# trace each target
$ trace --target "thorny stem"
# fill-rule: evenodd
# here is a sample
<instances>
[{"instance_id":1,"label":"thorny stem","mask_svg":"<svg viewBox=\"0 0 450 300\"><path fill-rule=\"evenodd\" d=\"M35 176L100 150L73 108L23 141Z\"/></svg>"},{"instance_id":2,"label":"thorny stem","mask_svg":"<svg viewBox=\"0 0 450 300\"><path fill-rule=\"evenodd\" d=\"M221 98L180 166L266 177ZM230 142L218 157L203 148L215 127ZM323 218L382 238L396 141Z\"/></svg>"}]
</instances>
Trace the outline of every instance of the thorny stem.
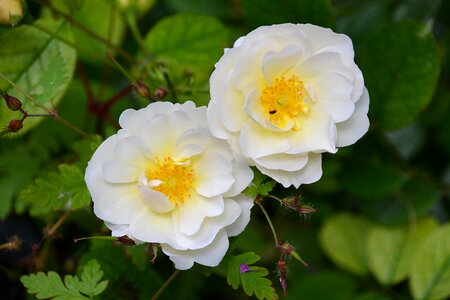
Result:
<instances>
[{"instance_id":1,"label":"thorny stem","mask_svg":"<svg viewBox=\"0 0 450 300\"><path fill-rule=\"evenodd\" d=\"M277 247L279 246L279 242L275 229L271 220L267 212L261 203L259 202L262 200L258 198L260 197L259 195L255 201L255 202L261 209L263 213L264 214L272 232L274 239L276 248Z\"/></svg>"},{"instance_id":2,"label":"thorny stem","mask_svg":"<svg viewBox=\"0 0 450 300\"><path fill-rule=\"evenodd\" d=\"M155 300L159 298L164 291L170 284L180 272L180 270L175 270L172 274L164 283L152 297L151 300Z\"/></svg>"},{"instance_id":3,"label":"thorny stem","mask_svg":"<svg viewBox=\"0 0 450 300\"><path fill-rule=\"evenodd\" d=\"M79 29L92 37L97 40L103 43L109 47L114 49L115 50L122 56L129 61L134 61L134 58L129 54L121 48L117 46L112 43L83 25L74 18L71 16L55 8L50 4L46 1L34 0L38 3L49 8L52 12L63 17L64 18Z\"/></svg>"},{"instance_id":4,"label":"thorny stem","mask_svg":"<svg viewBox=\"0 0 450 300\"><path fill-rule=\"evenodd\" d=\"M54 235L62 224L64 223L69 216L72 211L73 210L69 209L65 211L65 212L57 221L54 225L50 227L50 229L45 231L44 233L44 237L50 237Z\"/></svg>"},{"instance_id":5,"label":"thorny stem","mask_svg":"<svg viewBox=\"0 0 450 300\"><path fill-rule=\"evenodd\" d=\"M85 132L79 128L68 121L61 117L54 111L47 108L41 104L30 95L18 86L8 78L2 73L0 71L0 76L6 81L10 84L18 91L21 93L33 103L53 116L53 118L66 126L77 132L81 135L85 137L89 137L89 135Z\"/></svg>"}]
</instances>

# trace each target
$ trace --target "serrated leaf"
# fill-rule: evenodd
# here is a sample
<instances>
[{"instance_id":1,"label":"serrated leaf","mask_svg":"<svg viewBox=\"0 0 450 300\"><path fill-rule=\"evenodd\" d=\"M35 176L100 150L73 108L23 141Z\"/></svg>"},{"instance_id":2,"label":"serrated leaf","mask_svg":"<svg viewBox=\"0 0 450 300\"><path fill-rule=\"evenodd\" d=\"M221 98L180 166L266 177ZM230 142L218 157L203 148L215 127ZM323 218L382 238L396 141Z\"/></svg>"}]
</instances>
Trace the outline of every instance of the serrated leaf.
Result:
<instances>
[{"instance_id":1,"label":"serrated leaf","mask_svg":"<svg viewBox=\"0 0 450 300\"><path fill-rule=\"evenodd\" d=\"M255 266L251 266L252 270L248 272L241 274L241 279L244 292L249 296L255 295L258 299L266 299L271 300L278 299L278 295L275 292L274 288L272 287L272 283L269 279L265 278L269 273L267 269L261 267Z\"/></svg>"},{"instance_id":2,"label":"serrated leaf","mask_svg":"<svg viewBox=\"0 0 450 300\"><path fill-rule=\"evenodd\" d=\"M245 194L250 197L255 198L259 195L266 196L272 191L276 184L276 182L275 181L271 181L263 182L269 179L268 177L257 170L254 170L254 178L252 182L243 192Z\"/></svg>"},{"instance_id":3,"label":"serrated leaf","mask_svg":"<svg viewBox=\"0 0 450 300\"><path fill-rule=\"evenodd\" d=\"M240 272L240 268L239 268L242 263L249 265L253 264L260 260L260 257L253 252L249 252L235 256L231 256L227 261L227 283L233 287L234 289L238 288L241 281Z\"/></svg>"},{"instance_id":4,"label":"serrated leaf","mask_svg":"<svg viewBox=\"0 0 450 300\"><path fill-rule=\"evenodd\" d=\"M342 268L352 273L360 276L364 276L368 274L367 263L367 247L368 235L372 226L370 222L360 217L348 214L339 214L325 221L319 233L320 245L323 250L332 261Z\"/></svg>"},{"instance_id":5,"label":"serrated leaf","mask_svg":"<svg viewBox=\"0 0 450 300\"><path fill-rule=\"evenodd\" d=\"M413 262L413 257L424 239L429 233L434 231L438 226L436 220L432 219L425 219L413 227L401 226L392 227L378 225L373 227L369 235L367 250L368 256L368 264L369 268L379 282L384 285L393 285L398 283L406 278Z\"/></svg>"},{"instance_id":6,"label":"serrated leaf","mask_svg":"<svg viewBox=\"0 0 450 300\"><path fill-rule=\"evenodd\" d=\"M154 26L145 38L145 42L151 54L156 57L159 61L178 63L182 65L186 65L198 69L212 69L215 62L219 59L223 52L223 48L227 45L229 38L229 30L216 19L212 17L187 14L178 14L163 19Z\"/></svg>"},{"instance_id":7,"label":"serrated leaf","mask_svg":"<svg viewBox=\"0 0 450 300\"><path fill-rule=\"evenodd\" d=\"M53 210L59 210L69 208L76 209L84 207L90 204L90 196L85 183L83 174L77 166L73 165L67 165L63 164L59 166L60 173L49 173L48 180L38 179L34 183L20 193L21 200L29 204L30 206L30 214L35 216L45 214Z\"/></svg>"},{"instance_id":8,"label":"serrated leaf","mask_svg":"<svg viewBox=\"0 0 450 300\"><path fill-rule=\"evenodd\" d=\"M272 283L269 279L265 278L269 273L266 268L251 265L260 260L260 257L253 252L247 252L242 254L228 257L224 259L218 269L226 269L227 283L235 289L242 285L244 292L249 296L255 295L259 300L266 299L278 299L278 296L272 286ZM240 271L240 267L243 263L247 264L250 268L249 272L241 273Z\"/></svg>"},{"instance_id":9,"label":"serrated leaf","mask_svg":"<svg viewBox=\"0 0 450 300\"><path fill-rule=\"evenodd\" d=\"M450 295L450 223L431 233L422 243L414 257L412 267L410 271L410 287L413 296L415 300L438 299L444 299Z\"/></svg>"},{"instance_id":10,"label":"serrated leaf","mask_svg":"<svg viewBox=\"0 0 450 300\"><path fill-rule=\"evenodd\" d=\"M29 94L41 105L49 109L56 105L63 95L72 78L75 66L76 54L74 49L50 35L34 27L27 25L22 25L7 32L0 36L0 44L5 46L0 48L0 72ZM45 113L42 108L37 106L5 81L0 79L0 88L19 99L28 113ZM9 110L6 106L0 105L0 120L18 119L20 114ZM42 25L54 27L56 33L64 31L66 26L63 22L56 22L52 20L39 20ZM24 127L20 132L22 133L39 123L44 118L28 118L24 123Z\"/></svg>"},{"instance_id":11,"label":"serrated leaf","mask_svg":"<svg viewBox=\"0 0 450 300\"><path fill-rule=\"evenodd\" d=\"M66 287L63 283L60 277L56 272L50 271L47 275L42 272L36 274L24 275L20 279L29 294L35 294L38 299L57 299L61 300L80 299L88 299L80 294L71 284L70 287ZM69 284L74 282L69 279Z\"/></svg>"},{"instance_id":12,"label":"serrated leaf","mask_svg":"<svg viewBox=\"0 0 450 300\"><path fill-rule=\"evenodd\" d=\"M81 281L79 287L80 292L87 295L91 296L95 296L99 294L105 290L107 286L108 281L99 282L103 276L103 272L100 268L100 264L94 259L86 264L83 268L81 275Z\"/></svg>"},{"instance_id":13,"label":"serrated leaf","mask_svg":"<svg viewBox=\"0 0 450 300\"><path fill-rule=\"evenodd\" d=\"M267 25L279 23L311 23L324 26L329 26L331 17L331 6L329 0L305 0L301 1L293 0L285 0L281 5L279 2L270 0L244 0L243 3L244 14L247 21L254 26Z\"/></svg>"},{"instance_id":14,"label":"serrated leaf","mask_svg":"<svg viewBox=\"0 0 450 300\"><path fill-rule=\"evenodd\" d=\"M276 183L275 181L270 181L265 183L264 183L260 185L259 192L259 194L263 196L267 196L273 189L275 187Z\"/></svg>"},{"instance_id":15,"label":"serrated leaf","mask_svg":"<svg viewBox=\"0 0 450 300\"><path fill-rule=\"evenodd\" d=\"M22 276L20 280L27 289L28 293L35 294L38 299L56 299L61 300L80 299L91 299L105 290L108 283L108 281L97 282L102 278L103 273L100 269L100 266L96 260L92 260L83 266L83 271L81 277L81 281L77 276L67 275L64 278L64 284L63 282L58 274L52 271L47 274L40 272L36 274L26 275ZM80 293L90 296L90 298L86 297Z\"/></svg>"},{"instance_id":16,"label":"serrated leaf","mask_svg":"<svg viewBox=\"0 0 450 300\"><path fill-rule=\"evenodd\" d=\"M382 129L388 130L402 127L412 122L417 116L430 102L438 79L439 67L438 49L430 29L424 23L404 22L386 24L367 38L366 51L361 64L371 99L371 108L369 113L372 120L377 121Z\"/></svg>"}]
</instances>

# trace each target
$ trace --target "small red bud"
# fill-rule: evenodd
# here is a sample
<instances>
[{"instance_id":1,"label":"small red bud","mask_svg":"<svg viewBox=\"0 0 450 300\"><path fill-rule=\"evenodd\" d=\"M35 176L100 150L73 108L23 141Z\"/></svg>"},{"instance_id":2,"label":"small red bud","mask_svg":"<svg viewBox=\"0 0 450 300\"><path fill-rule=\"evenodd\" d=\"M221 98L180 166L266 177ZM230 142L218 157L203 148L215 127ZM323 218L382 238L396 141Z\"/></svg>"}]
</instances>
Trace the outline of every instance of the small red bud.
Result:
<instances>
[{"instance_id":1,"label":"small red bud","mask_svg":"<svg viewBox=\"0 0 450 300\"><path fill-rule=\"evenodd\" d=\"M151 94L149 89L147 85L141 81L137 81L134 85L134 87L136 91L140 96L151 99Z\"/></svg>"},{"instance_id":2,"label":"small red bud","mask_svg":"<svg viewBox=\"0 0 450 300\"><path fill-rule=\"evenodd\" d=\"M286 297L287 284L286 279L287 270L286 266L286 262L283 260L279 260L277 263L277 267L279 275L279 281L284 293L284 297Z\"/></svg>"},{"instance_id":3,"label":"small red bud","mask_svg":"<svg viewBox=\"0 0 450 300\"><path fill-rule=\"evenodd\" d=\"M11 120L9 123L7 128L9 132L16 132L20 130L23 126L23 124L22 120Z\"/></svg>"},{"instance_id":4,"label":"small red bud","mask_svg":"<svg viewBox=\"0 0 450 300\"><path fill-rule=\"evenodd\" d=\"M163 88L157 88L155 91L155 96L157 99L161 99L165 97L167 94L167 90Z\"/></svg>"},{"instance_id":5,"label":"small red bud","mask_svg":"<svg viewBox=\"0 0 450 300\"><path fill-rule=\"evenodd\" d=\"M3 97L5 100L8 108L13 111L16 111L21 109L22 105L21 101L16 98L16 97L5 94Z\"/></svg>"}]
</instances>

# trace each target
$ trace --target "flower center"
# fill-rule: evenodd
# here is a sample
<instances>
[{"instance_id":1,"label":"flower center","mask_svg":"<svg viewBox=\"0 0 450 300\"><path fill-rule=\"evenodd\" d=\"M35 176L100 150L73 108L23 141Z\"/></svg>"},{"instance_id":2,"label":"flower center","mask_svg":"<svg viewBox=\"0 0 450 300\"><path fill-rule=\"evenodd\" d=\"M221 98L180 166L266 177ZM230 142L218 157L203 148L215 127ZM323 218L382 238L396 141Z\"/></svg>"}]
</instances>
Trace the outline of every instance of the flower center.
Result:
<instances>
[{"instance_id":1,"label":"flower center","mask_svg":"<svg viewBox=\"0 0 450 300\"><path fill-rule=\"evenodd\" d=\"M151 188L154 190L160 192L166 196L173 204L177 205L182 204L185 200L191 196L190 191L193 187L194 183L194 173L193 169L188 167L186 163L182 163L175 161L170 157L166 156L162 161L156 156L155 159L156 167L145 169L145 175L149 182L156 182L155 186Z\"/></svg>"},{"instance_id":2,"label":"flower center","mask_svg":"<svg viewBox=\"0 0 450 300\"><path fill-rule=\"evenodd\" d=\"M283 76L276 78L274 84L266 87L261 91L260 102L267 119L273 124L278 127L285 127L291 120L293 123L292 130L298 130L300 126L298 118L300 114L307 114L309 110L309 105L311 98L302 81L299 80L296 75L292 75L288 80Z\"/></svg>"}]
</instances>

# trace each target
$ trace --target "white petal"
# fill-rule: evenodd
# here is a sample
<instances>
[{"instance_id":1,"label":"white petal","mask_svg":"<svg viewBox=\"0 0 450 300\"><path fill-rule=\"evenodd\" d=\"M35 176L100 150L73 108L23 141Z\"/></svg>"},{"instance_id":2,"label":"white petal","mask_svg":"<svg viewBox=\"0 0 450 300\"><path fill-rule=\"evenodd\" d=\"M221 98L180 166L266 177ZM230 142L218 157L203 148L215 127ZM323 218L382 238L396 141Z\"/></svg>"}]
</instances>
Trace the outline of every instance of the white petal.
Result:
<instances>
[{"instance_id":1,"label":"white petal","mask_svg":"<svg viewBox=\"0 0 450 300\"><path fill-rule=\"evenodd\" d=\"M242 151L245 156L251 158L255 158L277 153L282 153L288 150L290 145L287 136L285 132L276 132L265 129L260 126L253 121L249 119L244 125L241 131L240 140L240 146Z\"/></svg>"},{"instance_id":2,"label":"white petal","mask_svg":"<svg viewBox=\"0 0 450 300\"><path fill-rule=\"evenodd\" d=\"M325 114L313 111L310 111L305 119L300 119L300 129L297 131L292 131L289 140L291 146L289 151L284 151L288 154L299 154L311 152L326 152L335 153L337 150L335 146L336 142L336 127L330 116Z\"/></svg>"},{"instance_id":3,"label":"white petal","mask_svg":"<svg viewBox=\"0 0 450 300\"><path fill-rule=\"evenodd\" d=\"M145 242L152 243L166 243L170 244L176 247L180 245L175 240L174 228L172 220L172 213L157 213L148 208L143 208L140 213L133 221L130 225L129 230L131 235L137 239Z\"/></svg>"},{"instance_id":4,"label":"white petal","mask_svg":"<svg viewBox=\"0 0 450 300\"><path fill-rule=\"evenodd\" d=\"M236 221L229 225L225 228L229 237L236 236L240 234L245 228L249 222L250 220L251 209L254 205L254 201L252 198L242 194L239 195L234 197L233 199L240 205L241 209L241 213L239 217Z\"/></svg>"},{"instance_id":5,"label":"white petal","mask_svg":"<svg viewBox=\"0 0 450 300\"><path fill-rule=\"evenodd\" d=\"M163 194L157 191L153 190L146 186L140 184L139 187L140 192L143 200L152 211L159 213L165 213L169 212L175 208L175 205Z\"/></svg>"},{"instance_id":6,"label":"white petal","mask_svg":"<svg viewBox=\"0 0 450 300\"><path fill-rule=\"evenodd\" d=\"M224 209L224 205L223 198L219 196L207 198L195 193L192 197L186 200L183 204L179 206L180 218L180 232L187 235L192 235L198 232L203 221L207 217L214 217L222 214Z\"/></svg>"},{"instance_id":7,"label":"white petal","mask_svg":"<svg viewBox=\"0 0 450 300\"><path fill-rule=\"evenodd\" d=\"M98 218L110 223L117 224L129 224L145 207L138 189L136 183L128 184L111 184L104 180L102 175L101 168L96 168L86 180L87 186L94 202L94 212Z\"/></svg>"},{"instance_id":8,"label":"white petal","mask_svg":"<svg viewBox=\"0 0 450 300\"><path fill-rule=\"evenodd\" d=\"M354 143L359 139L368 131L369 125L369 120L367 115L369 107L369 96L368 92L365 87L363 93L360 99L356 104L355 110L351 118L344 122L336 124L337 130L337 146L341 147L350 145Z\"/></svg>"},{"instance_id":9,"label":"white petal","mask_svg":"<svg viewBox=\"0 0 450 300\"><path fill-rule=\"evenodd\" d=\"M85 174L85 181L90 176L92 172L103 164L103 162L112 159L114 156L114 148L118 141L119 140L117 135L112 135L104 141L102 143L96 150L92 157L88 163Z\"/></svg>"},{"instance_id":10,"label":"white petal","mask_svg":"<svg viewBox=\"0 0 450 300\"><path fill-rule=\"evenodd\" d=\"M235 180L232 186L227 192L222 195L225 197L233 197L239 194L250 184L253 179L254 175L252 170L247 164L234 161L232 164L232 175Z\"/></svg>"},{"instance_id":11,"label":"white petal","mask_svg":"<svg viewBox=\"0 0 450 300\"><path fill-rule=\"evenodd\" d=\"M111 235L115 237L119 237L123 236L128 235L128 231L129 225L127 224L115 224L107 222L104 222L107 227L112 231Z\"/></svg>"},{"instance_id":12,"label":"white petal","mask_svg":"<svg viewBox=\"0 0 450 300\"><path fill-rule=\"evenodd\" d=\"M315 108L316 109L326 113L332 117L335 123L341 122L347 120L352 114L355 106L351 96L353 88L353 83L338 73L327 73L318 77L315 81L311 82L317 101Z\"/></svg>"},{"instance_id":13,"label":"white petal","mask_svg":"<svg viewBox=\"0 0 450 300\"><path fill-rule=\"evenodd\" d=\"M192 267L194 262L210 267L214 267L218 265L225 255L229 247L229 243L227 235L225 230L220 230L213 241L210 244L203 248L195 250L177 250L173 248L166 244L161 245L163 251L174 263L176 268L180 270L186 270Z\"/></svg>"},{"instance_id":14,"label":"white petal","mask_svg":"<svg viewBox=\"0 0 450 300\"><path fill-rule=\"evenodd\" d=\"M127 131L138 133L144 125L146 123L145 114L141 111L137 111L133 109L128 109L124 111L120 114L119 121L119 126Z\"/></svg>"},{"instance_id":15,"label":"white petal","mask_svg":"<svg viewBox=\"0 0 450 300\"><path fill-rule=\"evenodd\" d=\"M344 62L349 66L352 64L354 56L354 52L352 43L351 39L347 36L343 34L339 34L334 32L330 29L321 27L316 25L308 24L301 24L299 25L306 36L311 45L313 52L327 51L328 52L337 52L341 55Z\"/></svg>"},{"instance_id":16,"label":"white petal","mask_svg":"<svg viewBox=\"0 0 450 300\"><path fill-rule=\"evenodd\" d=\"M138 178L139 174L141 170L138 166L122 161L116 160L110 160L102 163L102 170L103 178L107 181L111 183L129 183L136 182Z\"/></svg>"},{"instance_id":17,"label":"white petal","mask_svg":"<svg viewBox=\"0 0 450 300\"><path fill-rule=\"evenodd\" d=\"M197 186L196 187L196 191L201 195L208 197L212 197L224 193L230 189L235 180L232 174L232 164L229 158L223 156L217 153L204 153L203 155L193 158L192 163L194 170L195 178Z\"/></svg>"},{"instance_id":18,"label":"white petal","mask_svg":"<svg viewBox=\"0 0 450 300\"><path fill-rule=\"evenodd\" d=\"M301 154L297 155L280 153L282 154L275 154L267 156L254 159L255 163L265 168L270 169L274 169L286 171L296 171L304 167L308 161L308 154Z\"/></svg>"},{"instance_id":19,"label":"white petal","mask_svg":"<svg viewBox=\"0 0 450 300\"><path fill-rule=\"evenodd\" d=\"M241 213L241 207L233 200L229 198L224 199L224 209L223 213L215 217L205 218L199 231L193 235L186 235L177 230L175 230L176 239L178 244L189 249L198 249L203 248L210 244L215 238L217 234L220 230L236 221ZM180 215L175 209L173 212L173 223L176 228L180 228ZM177 248L176 246L171 245L172 247Z\"/></svg>"},{"instance_id":20,"label":"white petal","mask_svg":"<svg viewBox=\"0 0 450 300\"><path fill-rule=\"evenodd\" d=\"M302 50L298 45L291 44L279 52L274 51L270 51L265 54L263 59L262 68L264 74L269 85L273 84L273 80L278 77L283 75L291 69L295 68L297 63L299 63L299 59L302 55Z\"/></svg>"},{"instance_id":21,"label":"white petal","mask_svg":"<svg viewBox=\"0 0 450 300\"><path fill-rule=\"evenodd\" d=\"M227 139L230 135L229 131L227 130L221 122L218 116L217 109L215 102L211 101L208 105L207 115L209 128L211 132L215 137L223 139Z\"/></svg>"},{"instance_id":22,"label":"white petal","mask_svg":"<svg viewBox=\"0 0 450 300\"><path fill-rule=\"evenodd\" d=\"M270 177L276 181L280 183L286 188L292 185L297 188L302 184L307 184L315 182L320 179L322 175L321 158L321 154L315 153L309 153L308 158L308 162L305 167L297 171L286 171L269 169L256 165L257 168L264 174Z\"/></svg>"},{"instance_id":23,"label":"white petal","mask_svg":"<svg viewBox=\"0 0 450 300\"><path fill-rule=\"evenodd\" d=\"M184 145L176 148L172 155L172 158L176 161L182 161L190 158L203 152L204 148L200 146L195 144L186 144Z\"/></svg>"},{"instance_id":24,"label":"white petal","mask_svg":"<svg viewBox=\"0 0 450 300\"><path fill-rule=\"evenodd\" d=\"M296 73L300 79L308 82L321 76L326 73L332 72L335 73L339 73L345 77L352 82L354 75L352 69L344 65L341 57L338 53L334 52L323 52L314 55L305 60L301 65L297 67Z\"/></svg>"},{"instance_id":25,"label":"white petal","mask_svg":"<svg viewBox=\"0 0 450 300\"><path fill-rule=\"evenodd\" d=\"M114 157L119 160L131 163L137 165L145 165L149 160L153 158L153 154L151 152L149 148L141 138L137 136L129 136L118 140L118 141L114 148Z\"/></svg>"}]
</instances>

